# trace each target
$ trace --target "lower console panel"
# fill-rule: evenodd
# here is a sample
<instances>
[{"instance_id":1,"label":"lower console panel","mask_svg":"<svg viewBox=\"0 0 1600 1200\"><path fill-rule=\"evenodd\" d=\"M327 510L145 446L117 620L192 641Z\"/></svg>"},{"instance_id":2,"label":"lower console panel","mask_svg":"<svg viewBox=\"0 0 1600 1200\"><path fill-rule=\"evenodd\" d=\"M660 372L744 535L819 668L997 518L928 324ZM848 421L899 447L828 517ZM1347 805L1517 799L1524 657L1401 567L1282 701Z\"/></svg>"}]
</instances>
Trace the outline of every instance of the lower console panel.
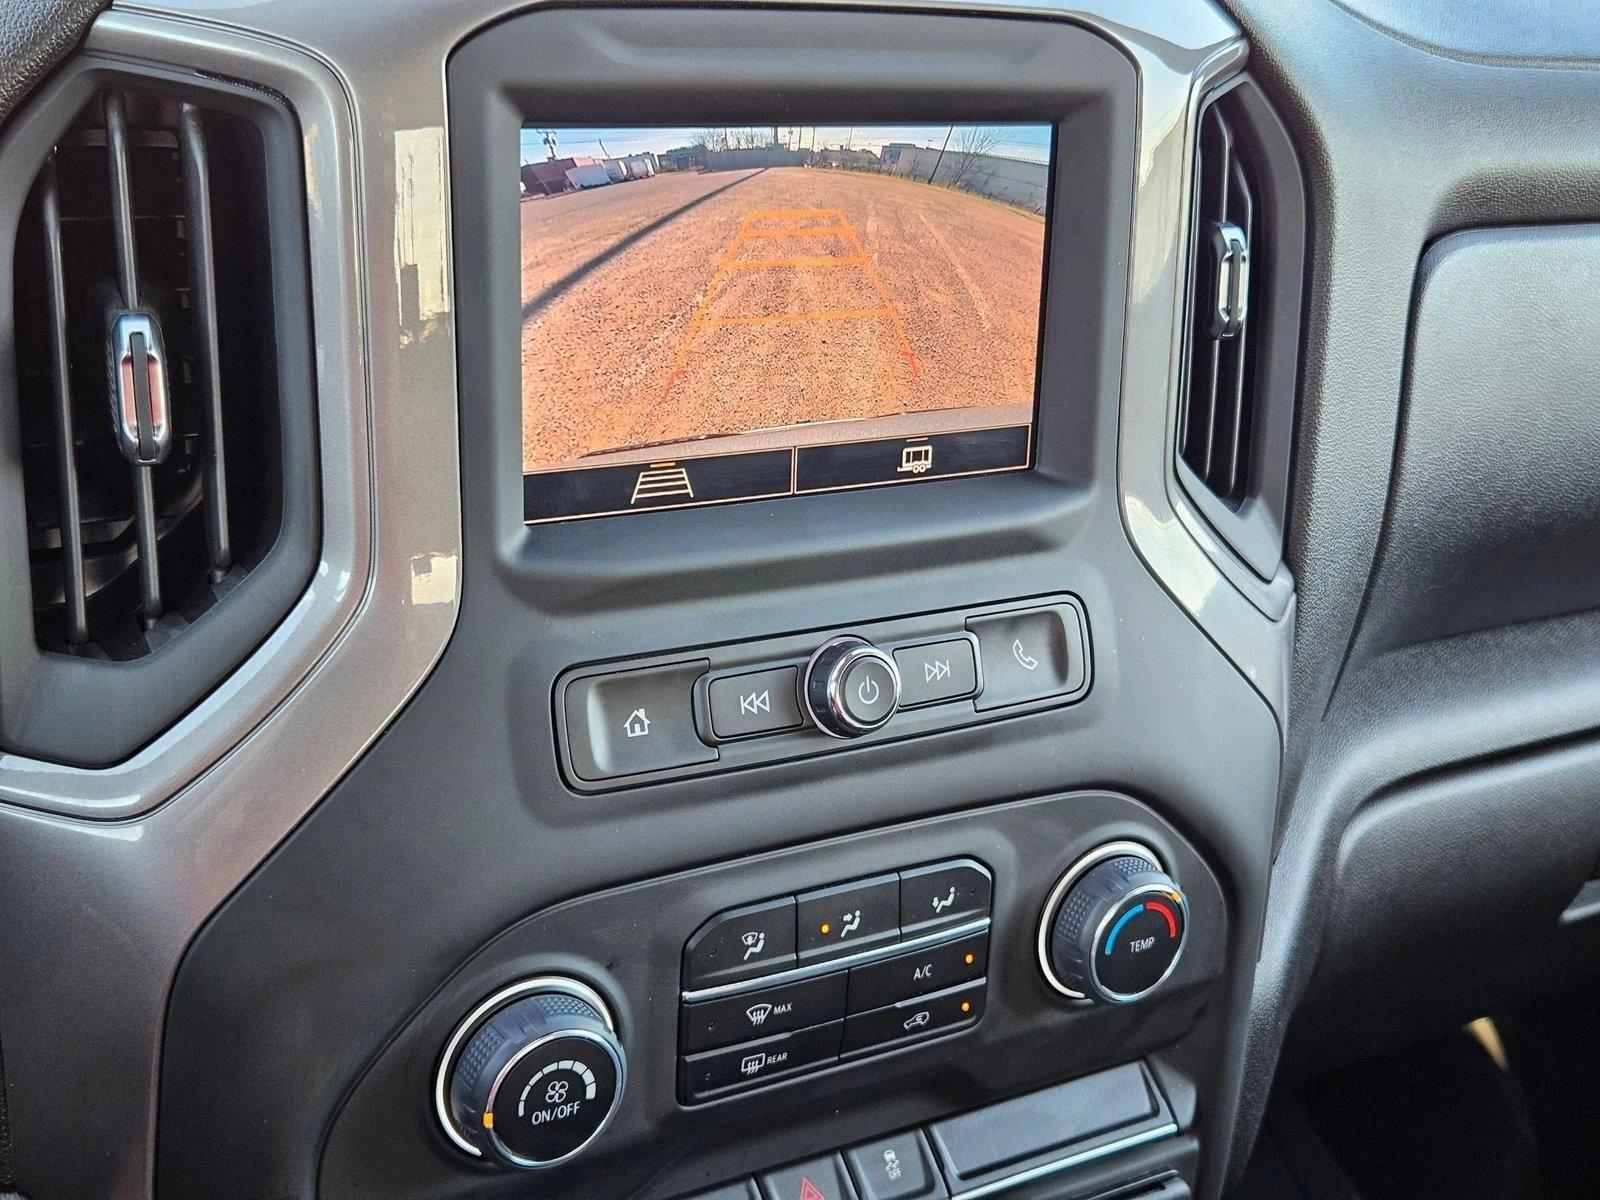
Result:
<instances>
[{"instance_id":1,"label":"lower console panel","mask_svg":"<svg viewBox=\"0 0 1600 1200\"><path fill-rule=\"evenodd\" d=\"M957 1194L983 1195L1030 1166L1068 1160L1100 1143L1132 1151L1156 1135L1177 1145L1193 1116L1193 1093L1178 1070L1140 1064L1193 1031L1226 964L1228 917L1223 892L1205 862L1176 830L1137 800L1105 792L1083 792L1015 802L873 830L587 894L532 914L476 952L399 1031L350 1092L325 1145L319 1193L324 1198L599 1196L663 1200L773 1171L924 1126L944 1162L962 1137L961 1114L1108 1069L1147 1081L1149 1105L1114 1129L1058 1139L1035 1163L1021 1151L1002 1162L942 1165L958 1173ZM614 1111L581 1152L535 1173L505 1170L470 1152L446 1093L466 1040L462 1019L518 980L566 978L594 1001L627 1064ZM1142 846L1172 882L1167 905L1184 905L1182 954L1172 954L1157 987L1137 1004L1095 1002L1063 994L1041 970L1041 924L1056 925L1061 880L1103 846ZM832 1045L803 1071L744 1070L783 1038L850 1027L797 1015L791 1033L704 1035L685 1022L694 1004L763 989L762 980L840 980L837 1001L848 1009L850 989L874 1003L874 967L957 942L973 942L973 978L864 1011L880 1025L885 1012L915 1024L855 1055ZM786 949L763 970L731 968L736 979L695 991L684 984L703 981L705 934L732 919L730 946L785 944L797 911L814 914L793 967ZM1127 956L1160 940L1162 917L1115 905L1101 918L1095 944ZM919 902L902 912L901 896L921 897L930 878L967 911L927 933ZM872 947L817 944L834 908L881 934ZM727 1052L728 1082L697 1090L685 1066ZM561 1083L555 1061L538 1078ZM951 1014L935 1014L947 996L955 997Z\"/></svg>"},{"instance_id":2,"label":"lower console panel","mask_svg":"<svg viewBox=\"0 0 1600 1200\"><path fill-rule=\"evenodd\" d=\"M1187 1080L1167 1069L1165 1089L1150 1066L1137 1061L937 1122L924 1129L906 1130L764 1173L757 1179L737 1181L697 1194L689 1200L975 1200L1043 1185L1056 1195L1082 1195L1080 1168L1177 1137L1180 1122L1192 1118L1192 1088ZM1120 1183L1115 1194L1143 1197L1153 1193L1170 1200L1181 1179L1169 1162L1154 1170L1141 1167ZM1167 1099L1169 1088L1179 1099L1182 1109Z\"/></svg>"}]
</instances>

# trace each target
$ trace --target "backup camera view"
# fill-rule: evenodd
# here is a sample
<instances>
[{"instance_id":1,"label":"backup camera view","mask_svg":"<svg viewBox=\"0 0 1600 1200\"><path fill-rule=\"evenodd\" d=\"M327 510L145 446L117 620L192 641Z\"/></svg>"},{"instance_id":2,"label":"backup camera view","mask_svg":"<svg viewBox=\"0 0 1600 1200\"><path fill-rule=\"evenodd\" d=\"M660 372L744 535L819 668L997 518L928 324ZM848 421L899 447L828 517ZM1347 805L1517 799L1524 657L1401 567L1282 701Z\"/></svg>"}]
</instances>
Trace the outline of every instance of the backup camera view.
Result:
<instances>
[{"instance_id":1,"label":"backup camera view","mask_svg":"<svg viewBox=\"0 0 1600 1200\"><path fill-rule=\"evenodd\" d=\"M940 126L524 129L520 140L524 517L538 521L1023 469L1030 464L1052 139L1048 124Z\"/></svg>"}]
</instances>

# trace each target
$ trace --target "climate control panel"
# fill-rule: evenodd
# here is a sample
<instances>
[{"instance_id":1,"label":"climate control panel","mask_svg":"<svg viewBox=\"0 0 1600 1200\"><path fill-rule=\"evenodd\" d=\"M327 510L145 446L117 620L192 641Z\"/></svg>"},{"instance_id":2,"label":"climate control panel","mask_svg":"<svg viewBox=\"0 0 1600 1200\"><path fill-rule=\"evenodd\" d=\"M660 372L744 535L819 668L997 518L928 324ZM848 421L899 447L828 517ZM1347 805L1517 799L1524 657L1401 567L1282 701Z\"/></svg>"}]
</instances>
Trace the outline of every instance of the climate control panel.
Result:
<instances>
[{"instance_id":1,"label":"climate control panel","mask_svg":"<svg viewBox=\"0 0 1600 1200\"><path fill-rule=\"evenodd\" d=\"M973 859L957 859L885 873L725 911L707 920L685 945L679 1028L681 1100L695 1104L774 1079L967 1028L981 1019L986 994L993 884L989 869Z\"/></svg>"},{"instance_id":2,"label":"climate control panel","mask_svg":"<svg viewBox=\"0 0 1600 1200\"><path fill-rule=\"evenodd\" d=\"M920 1145L929 1186L944 1178L955 1196L1047 1169L1069 1171L1104 1154L1099 1137L1154 1136L1156 1088L1134 1061L1147 1061L1206 1019L1209 989L1226 966L1226 909L1218 882L1191 846L1150 807L1127 796L1093 790L984 805L708 865L571 898L534 911L496 935L438 991L359 1086L349 1135L403 1168L410 1200L481 1192L488 1168L548 1171L544 1190L565 1195L697 1195L722 1178L694 1148L738 1144L766 1197L848 1176L860 1192L891 1149L908 1180ZM969 1126L945 1118L1052 1089L1081 1075L1085 1128L1051 1125L1065 1110L1053 1100L1013 1126L1045 1142L1002 1152L976 1114ZM396 1096L428 1104L431 1139L394 1119ZM686 1150L668 1170L637 1161L637 1147L655 1138ZM848 1128L790 1137L802 1124L830 1121L846 1103L854 1116ZM1115 1077L1098 1077L1111 1046L1126 1065ZM1190 1102L1182 1086L1170 1097L1179 1109Z\"/></svg>"},{"instance_id":3,"label":"climate control panel","mask_svg":"<svg viewBox=\"0 0 1600 1200\"><path fill-rule=\"evenodd\" d=\"M577 791L598 791L827 753L851 741L868 743L927 734L1078 702L1088 694L1093 677L1088 617L1078 597L1062 594L736 644L710 647L570 670L556 682L557 746L568 782Z\"/></svg>"}]
</instances>

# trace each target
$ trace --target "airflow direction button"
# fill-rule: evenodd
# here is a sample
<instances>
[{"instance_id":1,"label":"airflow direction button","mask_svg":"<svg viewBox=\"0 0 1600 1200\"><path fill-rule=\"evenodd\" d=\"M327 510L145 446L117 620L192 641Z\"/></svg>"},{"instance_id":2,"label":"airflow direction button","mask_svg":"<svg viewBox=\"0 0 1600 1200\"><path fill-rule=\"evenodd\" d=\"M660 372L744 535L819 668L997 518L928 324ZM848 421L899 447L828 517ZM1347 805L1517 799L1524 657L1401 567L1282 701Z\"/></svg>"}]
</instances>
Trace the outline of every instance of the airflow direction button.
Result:
<instances>
[{"instance_id":1,"label":"airflow direction button","mask_svg":"<svg viewBox=\"0 0 1600 1200\"><path fill-rule=\"evenodd\" d=\"M806 893L798 898L797 909L799 959L803 962L856 952L895 941L899 935L899 878L895 873Z\"/></svg>"},{"instance_id":2,"label":"airflow direction button","mask_svg":"<svg viewBox=\"0 0 1600 1200\"><path fill-rule=\"evenodd\" d=\"M900 903L902 932L908 937L940 928L961 924L990 914L992 881L987 870L972 860L959 862L937 864L900 872Z\"/></svg>"},{"instance_id":3,"label":"airflow direction button","mask_svg":"<svg viewBox=\"0 0 1600 1200\"><path fill-rule=\"evenodd\" d=\"M685 949L685 986L694 989L742 980L795 966L795 902L792 897L730 911L713 918L691 937Z\"/></svg>"}]
</instances>

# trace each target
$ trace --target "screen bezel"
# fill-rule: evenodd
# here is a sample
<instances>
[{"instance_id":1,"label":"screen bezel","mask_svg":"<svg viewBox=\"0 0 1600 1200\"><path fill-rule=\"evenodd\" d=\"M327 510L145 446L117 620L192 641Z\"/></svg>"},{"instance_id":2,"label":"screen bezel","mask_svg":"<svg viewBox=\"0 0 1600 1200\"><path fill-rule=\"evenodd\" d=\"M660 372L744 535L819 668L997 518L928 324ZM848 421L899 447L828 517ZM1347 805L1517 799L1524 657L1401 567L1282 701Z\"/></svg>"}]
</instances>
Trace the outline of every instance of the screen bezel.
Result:
<instances>
[{"instance_id":1,"label":"screen bezel","mask_svg":"<svg viewBox=\"0 0 1600 1200\"><path fill-rule=\"evenodd\" d=\"M1095 503L1114 503L1116 415L1120 391L1135 171L1138 91L1136 68L1110 41L1068 21L876 10L801 10L755 7L545 8L510 19L458 48L448 67L452 212L465 505L490 514L502 577L523 600L559 613L573 604L619 605L642 589L666 595L739 594L742 577L803 580L876 576L926 568L931 558L968 562L1069 545L1085 529ZM655 122L691 125L772 118L776 96L782 110L819 122L1049 121L1057 128L1032 469L1019 472L642 513L625 520L572 520L530 525L523 521L521 453L520 270L520 204L508 184L517 173L520 128L532 118L568 125Z\"/></svg>"},{"instance_id":2,"label":"screen bezel","mask_svg":"<svg viewBox=\"0 0 1600 1200\"><path fill-rule=\"evenodd\" d=\"M568 459L529 471L524 463L524 522L529 525L624 516L682 508L699 508L777 499L793 499L822 493L899 486L1032 470L1038 427L1050 256L1059 147L1059 125L1051 120L983 122L982 127L1023 126L1048 131L1048 143L1040 257L1040 280L1033 325L1032 384L1022 461L1004 465L952 471L926 477L886 478L802 489L799 484L799 462L791 456L788 491L649 505L644 508L605 509L557 515L532 515L528 480L535 477L623 467L620 463L586 464L583 458ZM695 451L691 439L661 446L660 458L673 458L672 466L754 452L713 448L725 436L776 432L780 427L757 426L727 435L708 435L707 448ZM953 410L972 411L952 403L942 408L906 414L927 417L927 428L911 433L873 435L866 427L847 444L902 443L947 435L938 417ZM611 122L566 127L546 120L525 120L519 130L519 140L530 129L552 129L559 135L576 127L608 133L647 133L664 128L660 124ZM962 425L962 433L1018 428L1016 421L998 421L992 424ZM767 451L787 450L793 456L809 442L800 436L787 446L771 443ZM814 121L761 120L753 126L817 126ZM942 126L938 123L918 122L904 127L927 129L932 136ZM607 455L634 447L618 446L595 452ZM519 262L524 271L528 261L523 257L519 223ZM540 398L551 406L559 406L559 395ZM524 371L521 381L525 401L529 379ZM974 123L959 121L948 122L959 129ZM629 468L642 471L647 465L640 461ZM848 122L858 126L868 124L864 119ZM805 429L803 423L783 428ZM729 122L712 122L712 128Z\"/></svg>"}]
</instances>

